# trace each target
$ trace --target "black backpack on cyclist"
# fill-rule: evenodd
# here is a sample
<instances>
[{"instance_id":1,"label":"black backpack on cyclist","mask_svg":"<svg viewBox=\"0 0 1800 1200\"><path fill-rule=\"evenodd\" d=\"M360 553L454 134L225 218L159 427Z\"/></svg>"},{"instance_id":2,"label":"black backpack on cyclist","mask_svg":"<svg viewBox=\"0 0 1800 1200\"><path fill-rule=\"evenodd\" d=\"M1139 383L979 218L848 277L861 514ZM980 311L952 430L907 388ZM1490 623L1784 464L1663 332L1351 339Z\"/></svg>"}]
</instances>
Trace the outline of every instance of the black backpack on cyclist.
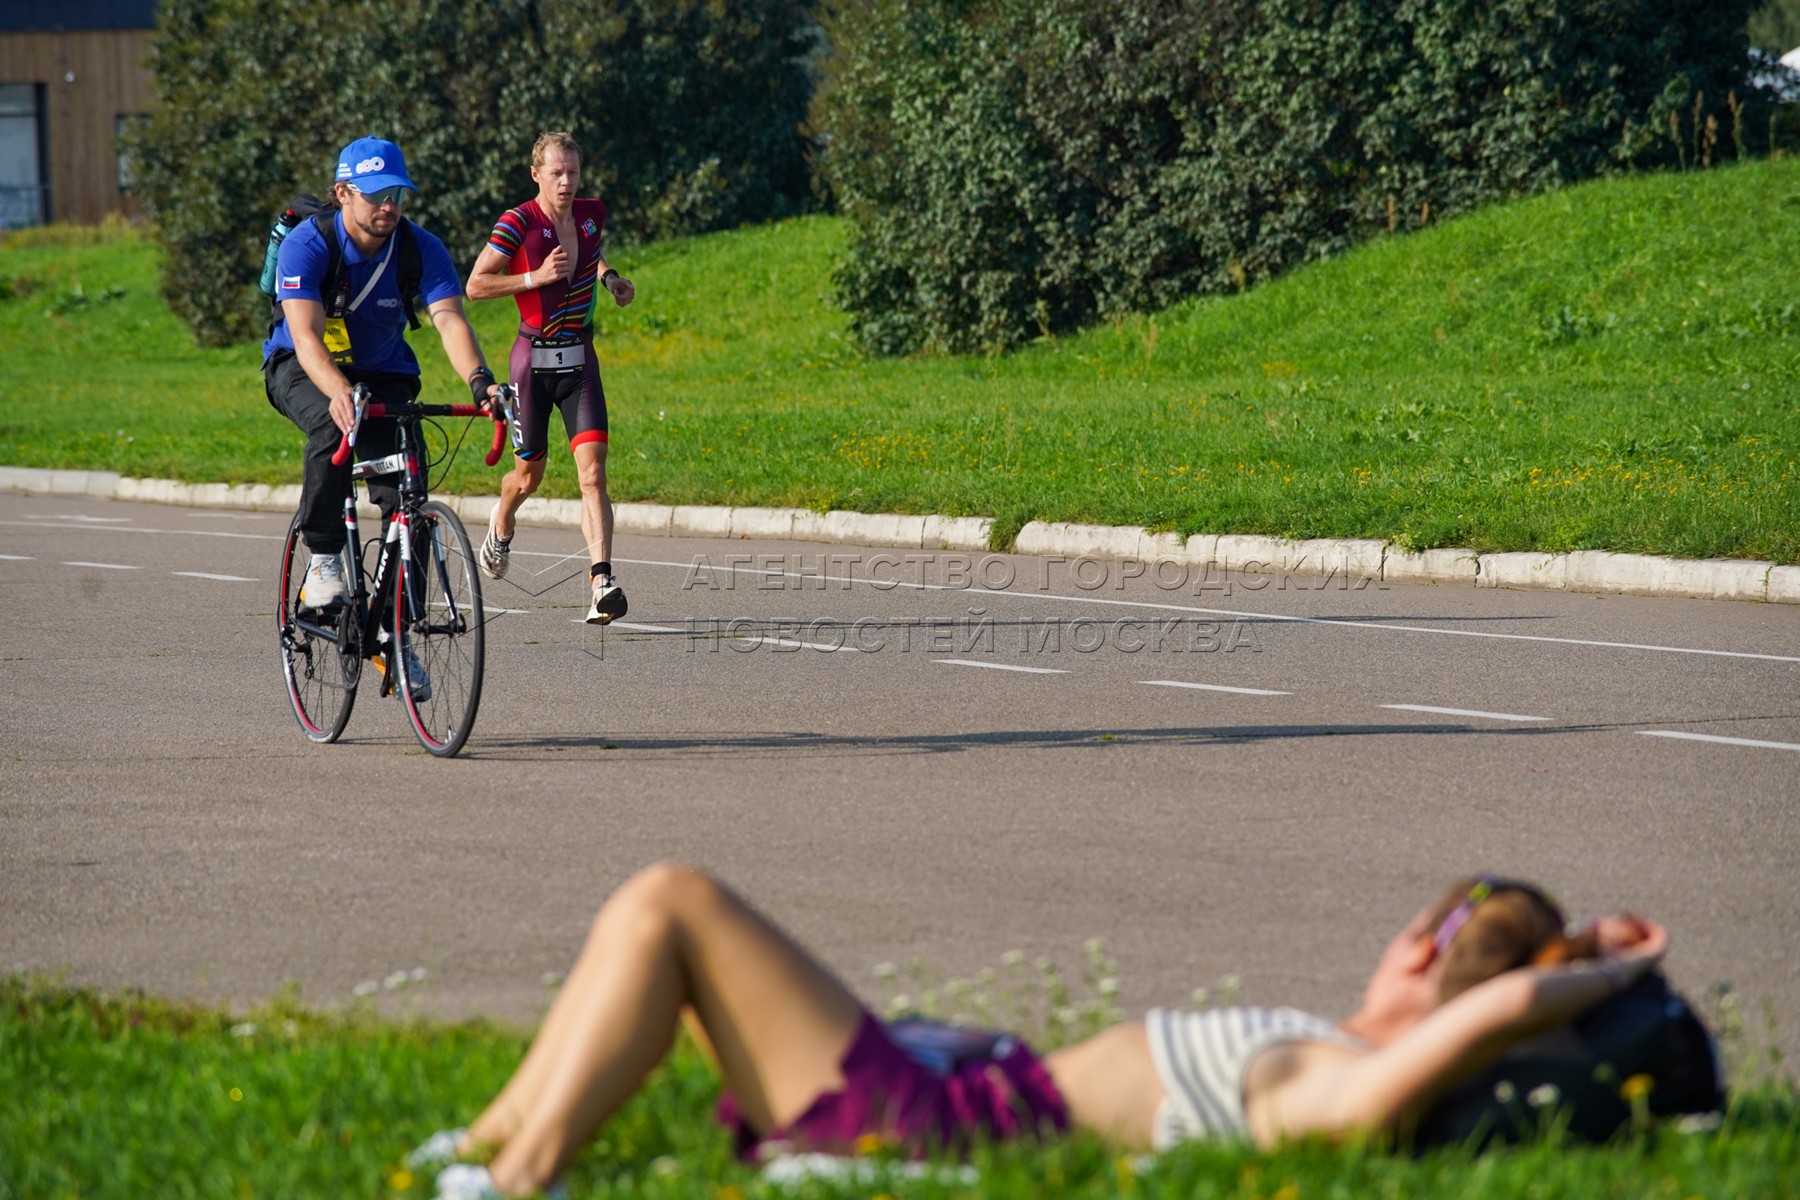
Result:
<instances>
[{"instance_id":1,"label":"black backpack on cyclist","mask_svg":"<svg viewBox=\"0 0 1800 1200\"><path fill-rule=\"evenodd\" d=\"M339 210L335 200L301 192L289 202L270 229L259 287L271 303L270 334L282 319L278 290L278 254L281 243L303 220L312 220L325 240L330 263L320 291L326 299L327 315L342 315L349 303L347 273L343 269L343 256L333 216ZM394 250L398 287L410 330L422 328L415 306L423 275L422 260L410 221L402 216L393 236L399 239Z\"/></svg>"}]
</instances>

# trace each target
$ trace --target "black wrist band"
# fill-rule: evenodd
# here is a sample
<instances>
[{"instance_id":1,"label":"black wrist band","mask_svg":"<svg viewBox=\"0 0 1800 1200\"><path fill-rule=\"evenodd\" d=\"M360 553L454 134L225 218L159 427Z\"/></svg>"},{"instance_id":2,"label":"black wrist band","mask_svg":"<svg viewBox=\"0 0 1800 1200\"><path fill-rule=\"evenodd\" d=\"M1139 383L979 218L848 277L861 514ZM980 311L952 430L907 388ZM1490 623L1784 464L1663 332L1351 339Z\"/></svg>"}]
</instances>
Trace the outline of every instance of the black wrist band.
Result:
<instances>
[{"instance_id":1,"label":"black wrist band","mask_svg":"<svg viewBox=\"0 0 1800 1200\"><path fill-rule=\"evenodd\" d=\"M616 269L610 268L601 276L600 283L605 288L608 284L608 280L619 277L619 273Z\"/></svg>"},{"instance_id":2,"label":"black wrist band","mask_svg":"<svg viewBox=\"0 0 1800 1200\"><path fill-rule=\"evenodd\" d=\"M487 389L495 384L496 380L490 369L484 365L477 368L470 373L468 380L472 395L477 404L487 399Z\"/></svg>"}]
</instances>

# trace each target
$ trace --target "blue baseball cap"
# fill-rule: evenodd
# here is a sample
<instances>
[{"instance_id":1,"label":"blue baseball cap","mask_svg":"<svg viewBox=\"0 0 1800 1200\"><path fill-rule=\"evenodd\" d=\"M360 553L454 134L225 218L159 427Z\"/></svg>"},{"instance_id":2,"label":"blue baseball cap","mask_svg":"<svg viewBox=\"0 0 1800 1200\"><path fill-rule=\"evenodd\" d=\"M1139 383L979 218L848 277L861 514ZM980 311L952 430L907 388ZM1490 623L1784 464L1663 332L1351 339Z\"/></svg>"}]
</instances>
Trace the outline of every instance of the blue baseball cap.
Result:
<instances>
[{"instance_id":1,"label":"blue baseball cap","mask_svg":"<svg viewBox=\"0 0 1800 1200\"><path fill-rule=\"evenodd\" d=\"M350 143L340 153L336 169L336 181L350 184L361 192L373 192L396 186L417 190L407 175L404 157L399 147L394 142L372 137L364 137Z\"/></svg>"}]
</instances>

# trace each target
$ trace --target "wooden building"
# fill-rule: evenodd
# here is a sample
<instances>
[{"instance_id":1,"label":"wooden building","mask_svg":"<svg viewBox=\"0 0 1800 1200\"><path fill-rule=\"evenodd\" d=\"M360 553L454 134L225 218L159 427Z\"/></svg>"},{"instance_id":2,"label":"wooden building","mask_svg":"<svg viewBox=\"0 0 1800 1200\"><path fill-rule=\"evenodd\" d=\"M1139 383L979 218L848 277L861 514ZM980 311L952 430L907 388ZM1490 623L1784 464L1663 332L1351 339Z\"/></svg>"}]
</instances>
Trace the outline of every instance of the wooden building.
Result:
<instances>
[{"instance_id":1,"label":"wooden building","mask_svg":"<svg viewBox=\"0 0 1800 1200\"><path fill-rule=\"evenodd\" d=\"M152 103L151 77L146 63L153 35L155 0L5 0L0 3L0 228L55 222L92 223L114 212L134 217L141 209L130 192L127 167L116 149L117 134L130 122L148 111Z\"/></svg>"}]
</instances>

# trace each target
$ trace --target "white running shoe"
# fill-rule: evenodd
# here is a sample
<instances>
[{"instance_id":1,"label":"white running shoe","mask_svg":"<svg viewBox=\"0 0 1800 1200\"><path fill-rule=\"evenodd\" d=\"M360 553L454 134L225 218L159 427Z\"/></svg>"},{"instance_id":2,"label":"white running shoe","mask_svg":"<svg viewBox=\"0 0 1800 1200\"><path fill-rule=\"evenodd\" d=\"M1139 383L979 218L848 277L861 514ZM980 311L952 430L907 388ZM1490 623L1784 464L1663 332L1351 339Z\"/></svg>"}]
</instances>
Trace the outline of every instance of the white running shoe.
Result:
<instances>
[{"instance_id":1,"label":"white running shoe","mask_svg":"<svg viewBox=\"0 0 1800 1200\"><path fill-rule=\"evenodd\" d=\"M340 555L330 555L312 554L302 584L299 601L302 608L321 609L343 604L347 598L347 590L344 582Z\"/></svg>"},{"instance_id":2,"label":"white running shoe","mask_svg":"<svg viewBox=\"0 0 1800 1200\"><path fill-rule=\"evenodd\" d=\"M403 645L404 666L408 684L413 700L419 704L431 699L432 690L428 673L408 642ZM387 648L375 656L373 661L377 669L386 675L392 643L387 643Z\"/></svg>"},{"instance_id":3,"label":"white running shoe","mask_svg":"<svg viewBox=\"0 0 1800 1200\"><path fill-rule=\"evenodd\" d=\"M478 560L482 572L490 578L497 580L502 579L508 570L511 537L500 539L495 530L497 507L491 512L487 534L479 551Z\"/></svg>"},{"instance_id":4,"label":"white running shoe","mask_svg":"<svg viewBox=\"0 0 1800 1200\"><path fill-rule=\"evenodd\" d=\"M628 606L625 594L612 576L602 575L594 578L591 608L586 618L586 623L605 625L626 614Z\"/></svg>"},{"instance_id":5,"label":"white running shoe","mask_svg":"<svg viewBox=\"0 0 1800 1200\"><path fill-rule=\"evenodd\" d=\"M437 1200L507 1200L495 1185L488 1167L471 1164L457 1163L447 1167L437 1175ZM566 1200L566 1193L560 1184L552 1183L540 1193L551 1200Z\"/></svg>"},{"instance_id":6,"label":"white running shoe","mask_svg":"<svg viewBox=\"0 0 1800 1200\"><path fill-rule=\"evenodd\" d=\"M406 1155L404 1161L407 1168L416 1171L446 1167L458 1160L457 1149L467 1132L466 1128L454 1128L437 1131Z\"/></svg>"}]
</instances>

